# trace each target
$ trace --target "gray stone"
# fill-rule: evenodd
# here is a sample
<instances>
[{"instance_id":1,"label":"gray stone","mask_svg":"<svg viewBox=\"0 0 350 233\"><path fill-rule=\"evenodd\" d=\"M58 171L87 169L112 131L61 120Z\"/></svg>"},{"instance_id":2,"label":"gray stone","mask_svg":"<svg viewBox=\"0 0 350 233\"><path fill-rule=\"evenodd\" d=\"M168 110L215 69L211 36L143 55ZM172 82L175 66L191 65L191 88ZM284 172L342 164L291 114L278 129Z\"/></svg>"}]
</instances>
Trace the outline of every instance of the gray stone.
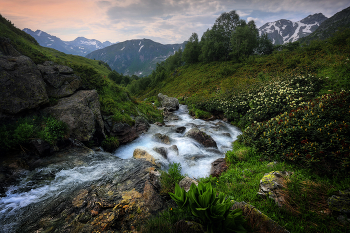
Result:
<instances>
[{"instance_id":1,"label":"gray stone","mask_svg":"<svg viewBox=\"0 0 350 233\"><path fill-rule=\"evenodd\" d=\"M38 68L42 74L43 78L47 85L47 92L48 96L56 98L60 98L68 96L73 94L81 85L81 78L73 73L73 69L67 66L59 65L55 64L51 62L46 62L42 65L38 65Z\"/></svg>"},{"instance_id":2,"label":"gray stone","mask_svg":"<svg viewBox=\"0 0 350 233\"><path fill-rule=\"evenodd\" d=\"M162 106L163 107L167 109L169 111L174 111L179 109L179 103L178 99L177 99L173 97L169 97L160 93L158 95L158 99Z\"/></svg>"},{"instance_id":3,"label":"gray stone","mask_svg":"<svg viewBox=\"0 0 350 233\"><path fill-rule=\"evenodd\" d=\"M182 179L179 183L180 188L184 188L185 191L188 192L192 183L193 183L197 186L198 186L198 182L195 180L187 176L186 177Z\"/></svg>"},{"instance_id":4,"label":"gray stone","mask_svg":"<svg viewBox=\"0 0 350 233\"><path fill-rule=\"evenodd\" d=\"M154 147L153 150L161 155L166 159L167 159L167 149L163 147Z\"/></svg>"},{"instance_id":5,"label":"gray stone","mask_svg":"<svg viewBox=\"0 0 350 233\"><path fill-rule=\"evenodd\" d=\"M257 209L253 206L244 202L236 202L231 208L232 210L237 209L242 209L243 213L243 215L248 222L252 223L251 227L257 230L257 232L263 232L284 233L289 233L289 231L285 229L266 215L259 210Z\"/></svg>"},{"instance_id":6,"label":"gray stone","mask_svg":"<svg viewBox=\"0 0 350 233\"><path fill-rule=\"evenodd\" d=\"M99 98L96 90L82 90L69 97L63 98L58 101L57 105L44 109L43 112L51 115L67 124L69 129L69 133L72 137L81 141L89 141L95 136L103 138L105 137L104 128L104 123L101 116Z\"/></svg>"},{"instance_id":7,"label":"gray stone","mask_svg":"<svg viewBox=\"0 0 350 233\"><path fill-rule=\"evenodd\" d=\"M285 201L284 197L281 193L282 189L285 188L284 182L286 177L290 176L293 172L279 171L273 171L269 173L265 173L262 179L260 180L259 191L257 195L263 198L269 197L270 198L274 200L280 207L284 205Z\"/></svg>"},{"instance_id":8,"label":"gray stone","mask_svg":"<svg viewBox=\"0 0 350 233\"><path fill-rule=\"evenodd\" d=\"M213 138L197 128L192 128L192 129L188 131L185 135L186 136L192 138L201 144L205 147L213 147L217 148L217 144L216 143L213 139Z\"/></svg>"},{"instance_id":9,"label":"gray stone","mask_svg":"<svg viewBox=\"0 0 350 233\"><path fill-rule=\"evenodd\" d=\"M178 147L175 145L173 145L167 149L171 150L175 152L178 157L179 154Z\"/></svg>"},{"instance_id":10,"label":"gray stone","mask_svg":"<svg viewBox=\"0 0 350 233\"><path fill-rule=\"evenodd\" d=\"M170 143L170 139L167 135L159 134L161 133L156 133L153 137L155 140L162 143L167 144L169 145Z\"/></svg>"},{"instance_id":11,"label":"gray stone","mask_svg":"<svg viewBox=\"0 0 350 233\"><path fill-rule=\"evenodd\" d=\"M335 211L339 212L343 214L350 214L350 190L345 190L343 191L339 191L339 194L335 195L332 195L328 200L328 202L329 208Z\"/></svg>"},{"instance_id":12,"label":"gray stone","mask_svg":"<svg viewBox=\"0 0 350 233\"><path fill-rule=\"evenodd\" d=\"M35 63L29 58L25 56L9 57L2 56L0 59L0 112L8 114L15 114L25 110L37 108L40 106L49 102L49 100L46 92L45 83Z\"/></svg>"}]
</instances>

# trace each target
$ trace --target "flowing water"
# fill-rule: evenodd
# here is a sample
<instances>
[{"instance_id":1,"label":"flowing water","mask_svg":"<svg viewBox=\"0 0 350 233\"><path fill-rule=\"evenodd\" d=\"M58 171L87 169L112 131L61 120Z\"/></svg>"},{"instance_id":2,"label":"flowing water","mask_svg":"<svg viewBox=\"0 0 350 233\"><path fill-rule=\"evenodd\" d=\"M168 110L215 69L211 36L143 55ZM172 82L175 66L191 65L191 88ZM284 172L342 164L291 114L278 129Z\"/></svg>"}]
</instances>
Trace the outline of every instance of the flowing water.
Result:
<instances>
[{"instance_id":1,"label":"flowing water","mask_svg":"<svg viewBox=\"0 0 350 233\"><path fill-rule=\"evenodd\" d=\"M144 134L130 144L124 145L117 149L115 155L124 159L132 158L133 152L136 148L144 149L145 150L154 157L166 168L171 163L180 163L182 167L182 173L195 178L208 176L210 171L211 163L218 158L224 157L225 152L231 149L232 143L241 132L239 129L220 120L210 121L206 121L198 119L193 119L188 113L187 105L180 105L179 110L175 112L179 119L175 121L167 122L165 126L152 125L146 134ZM216 142L218 148L206 148L194 140L184 135L193 127L196 127L212 137ZM176 145L179 151L179 155L168 149L168 158L164 159L160 154L156 153L153 149L155 147L169 147L172 145ZM170 145L166 145L155 140L153 135L157 133L164 134L170 137ZM186 127L186 130L182 133L177 133L175 129L179 127Z\"/></svg>"},{"instance_id":2,"label":"flowing water","mask_svg":"<svg viewBox=\"0 0 350 233\"><path fill-rule=\"evenodd\" d=\"M180 109L175 112L179 119L169 122L164 126L151 125L150 129L133 142L122 146L115 151L114 156L103 152L91 152L83 156L79 156L75 154L64 157L54 163L30 171L26 171L21 174L21 179L17 186L12 186L8 188L6 195L0 199L0 232L16 232L18 222L24 221L34 213L33 209L39 210L45 206L55 202L61 198L63 201L65 196L72 195L72 192L82 187L101 180L112 180L116 182L116 173L121 175L127 171L137 167L137 160L133 159L133 153L136 148L144 149L152 155L161 164L163 169L167 169L170 163L174 162L182 164L182 173L195 178L208 176L210 171L211 163L218 158L224 157L224 153L230 149L232 143L240 133L239 129L220 120L210 121L205 121L191 118L188 113L187 106L180 104ZM206 148L194 140L184 135L193 127L196 127L212 137L217 142L217 148ZM175 144L178 149L178 154L169 149L166 159L152 149L155 147L163 147L167 148ZM167 145L156 141L154 137L156 133L166 134L170 139L171 144ZM185 131L181 133L176 132L177 127L186 127Z\"/></svg>"}]
</instances>

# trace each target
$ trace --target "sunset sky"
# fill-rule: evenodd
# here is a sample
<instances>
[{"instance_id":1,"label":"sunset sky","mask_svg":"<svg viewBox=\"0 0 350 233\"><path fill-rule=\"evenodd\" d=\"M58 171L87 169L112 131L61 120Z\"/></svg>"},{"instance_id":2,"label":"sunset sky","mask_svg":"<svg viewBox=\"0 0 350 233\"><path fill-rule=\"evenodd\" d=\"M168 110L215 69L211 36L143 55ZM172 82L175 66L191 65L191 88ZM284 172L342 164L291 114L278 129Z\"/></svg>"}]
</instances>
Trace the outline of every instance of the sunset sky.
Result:
<instances>
[{"instance_id":1,"label":"sunset sky","mask_svg":"<svg viewBox=\"0 0 350 233\"><path fill-rule=\"evenodd\" d=\"M131 39L138 39L147 38L164 44L181 43L186 40L195 32L201 37L204 31L212 26L215 20L221 13L236 10L241 18L248 20L253 19L260 28L264 23L284 19L298 21L311 14L323 13L326 17L330 17L339 11L350 6L349 0L223 0L212 1L206 0L113 0L106 1L91 0L0 0L0 14L12 22L20 29L29 28L34 31L38 29L67 41L71 41L80 36L101 41L120 42Z\"/></svg>"}]
</instances>

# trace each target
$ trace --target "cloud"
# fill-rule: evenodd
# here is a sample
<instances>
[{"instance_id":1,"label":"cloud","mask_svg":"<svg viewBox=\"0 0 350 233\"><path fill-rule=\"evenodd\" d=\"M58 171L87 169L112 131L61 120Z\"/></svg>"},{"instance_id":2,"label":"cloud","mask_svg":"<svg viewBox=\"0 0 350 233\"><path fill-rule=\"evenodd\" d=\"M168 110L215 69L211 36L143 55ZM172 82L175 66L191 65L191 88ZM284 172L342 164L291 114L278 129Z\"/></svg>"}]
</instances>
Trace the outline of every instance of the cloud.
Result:
<instances>
[{"instance_id":1,"label":"cloud","mask_svg":"<svg viewBox=\"0 0 350 233\"><path fill-rule=\"evenodd\" d=\"M142 38L153 38L162 43L181 43L186 40L195 32L201 37L203 33L214 24L215 20L221 13L236 10L242 19L249 20L253 19L258 27L268 22L272 22L281 19L288 19L294 21L298 21L311 14L322 13L329 17L350 5L348 0L258 0L142 0L47 0L0 0L0 13L13 22L18 27L22 29L26 27L34 30L39 29L59 37L64 40L72 40L78 36L82 36L103 41L108 40L114 42Z\"/></svg>"}]
</instances>

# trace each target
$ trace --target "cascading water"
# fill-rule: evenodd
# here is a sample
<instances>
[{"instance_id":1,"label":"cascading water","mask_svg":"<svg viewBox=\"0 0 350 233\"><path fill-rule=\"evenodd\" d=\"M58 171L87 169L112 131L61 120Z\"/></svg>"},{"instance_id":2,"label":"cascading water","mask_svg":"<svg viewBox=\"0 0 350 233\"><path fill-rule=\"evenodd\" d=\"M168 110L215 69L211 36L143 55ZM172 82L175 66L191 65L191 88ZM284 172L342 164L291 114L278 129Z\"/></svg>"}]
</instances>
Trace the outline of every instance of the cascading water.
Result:
<instances>
[{"instance_id":1,"label":"cascading water","mask_svg":"<svg viewBox=\"0 0 350 233\"><path fill-rule=\"evenodd\" d=\"M74 153L66 157L52 158L54 162L48 165L40 166L35 170L23 172L22 177L17 186L12 186L8 188L6 196L0 198L0 232L19 232L18 227L23 227L29 219L35 218L40 219L40 212L45 210L48 214L53 208L56 212L60 205L56 203L72 202L72 197L76 196L78 191L83 187L88 187L99 182L118 183L120 179L126 180L126 178L118 178L123 176L132 169L137 170L142 170L140 166L140 161L133 159L133 153L136 148L141 148L149 152L154 158L158 160L165 170L171 162L181 163L183 173L195 178L209 176L211 163L218 158L224 157L224 153L231 148L231 144L241 132L236 128L220 120L210 121L205 121L191 118L188 114L187 106L180 104L180 109L174 113L180 118L174 121L167 122L165 126L152 125L147 133L144 134L130 144L122 146L115 151L114 156L103 152L91 152L80 155ZM218 148L206 148L194 140L184 135L194 126L212 137L216 142ZM178 154L168 149L167 160L152 149L155 147L164 147L168 148L173 145L176 145L178 149ZM168 145L158 142L152 137L157 133L166 134L170 139L170 144ZM176 132L177 127L186 127L185 131L181 133Z\"/></svg>"},{"instance_id":2,"label":"cascading water","mask_svg":"<svg viewBox=\"0 0 350 233\"><path fill-rule=\"evenodd\" d=\"M206 121L198 119L193 119L188 113L187 105L180 105L180 108L174 113L178 116L179 120L168 122L163 126L152 125L148 131L130 144L122 146L116 150L115 155L121 158L126 159L133 157L133 152L137 147L145 150L154 157L159 160L162 165L166 168L172 162L180 163L182 167L182 173L195 178L208 176L210 171L211 164L215 159L224 157L225 152L231 149L232 143L241 132L239 129L231 125L220 120L210 121ZM216 141L218 149L204 147L194 140L184 135L193 127L196 127L212 137ZM168 158L166 159L152 149L155 147L169 147L172 145L176 145L179 151L179 155L168 149ZM152 136L157 133L168 135L170 139L170 146L156 141ZM175 129L179 127L186 127L186 131L182 133L177 133Z\"/></svg>"}]
</instances>

